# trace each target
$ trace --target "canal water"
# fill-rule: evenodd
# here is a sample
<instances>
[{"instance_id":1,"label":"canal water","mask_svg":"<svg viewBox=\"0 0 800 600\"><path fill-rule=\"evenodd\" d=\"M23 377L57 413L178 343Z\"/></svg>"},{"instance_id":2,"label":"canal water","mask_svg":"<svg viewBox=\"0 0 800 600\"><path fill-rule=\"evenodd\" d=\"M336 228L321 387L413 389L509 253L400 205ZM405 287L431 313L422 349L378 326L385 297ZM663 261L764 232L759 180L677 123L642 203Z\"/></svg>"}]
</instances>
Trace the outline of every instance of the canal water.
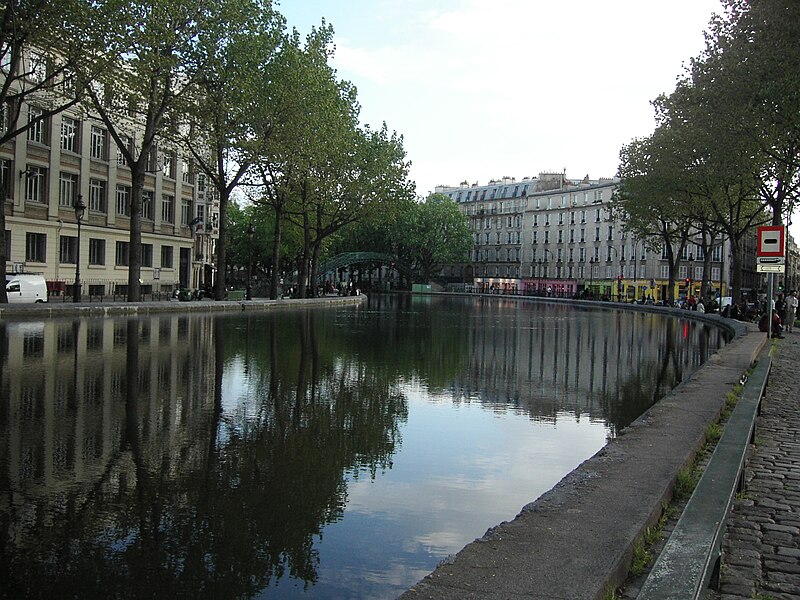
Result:
<instances>
[{"instance_id":1,"label":"canal water","mask_svg":"<svg viewBox=\"0 0 800 600\"><path fill-rule=\"evenodd\" d=\"M700 365L728 340L719 330L688 320L649 313L592 309L509 299L377 296L359 306L223 315L160 315L132 318L0 322L0 577L2 598L393 598L431 571L438 563L545 492Z\"/></svg>"}]
</instances>

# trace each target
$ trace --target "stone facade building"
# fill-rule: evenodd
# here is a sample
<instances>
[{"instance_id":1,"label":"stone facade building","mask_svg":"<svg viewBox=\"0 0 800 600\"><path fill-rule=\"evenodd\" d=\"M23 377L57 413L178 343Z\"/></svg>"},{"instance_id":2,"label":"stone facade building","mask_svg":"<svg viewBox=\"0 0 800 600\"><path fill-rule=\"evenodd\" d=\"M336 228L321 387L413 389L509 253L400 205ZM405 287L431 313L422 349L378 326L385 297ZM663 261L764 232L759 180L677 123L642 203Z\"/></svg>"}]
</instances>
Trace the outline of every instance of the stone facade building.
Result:
<instances>
[{"instance_id":1,"label":"stone facade building","mask_svg":"<svg viewBox=\"0 0 800 600\"><path fill-rule=\"evenodd\" d=\"M536 177L526 177L519 181L508 176L484 185L463 183L458 187L438 186L435 191L452 198L469 218L475 240L469 263L447 266L442 275L455 287L478 291L564 296L580 295L624 301L640 300L650 298L657 302L668 297L669 273L665 250L654 250L624 231L621 223L612 213L609 204L619 184L619 179L569 179L562 173L541 173ZM675 297L685 296L689 291L696 295L703 280L703 252L700 245L691 242L684 250L676 272ZM730 264L729 245L723 241L713 248L708 279L713 294L727 295Z\"/></svg>"},{"instance_id":2,"label":"stone facade building","mask_svg":"<svg viewBox=\"0 0 800 600\"><path fill-rule=\"evenodd\" d=\"M0 162L5 206L7 272L42 273L48 282L51 297L71 297L78 256L83 296L104 297L127 294L130 218L131 173L103 122L85 106L79 105L37 123L0 148ZM202 173L198 172L188 154L175 144L161 143L152 155L146 178L142 208L142 291L144 295L170 292L177 287L199 287L205 283L213 283L214 268L212 260L216 245L219 206ZM21 107L18 126L36 119L46 105L33 98ZM80 250L75 205L80 196L86 207L80 230ZM133 132L140 130L135 116L131 116L128 129ZM135 132L128 141L134 147L137 141ZM7 111L3 111L4 126Z\"/></svg>"}]
</instances>

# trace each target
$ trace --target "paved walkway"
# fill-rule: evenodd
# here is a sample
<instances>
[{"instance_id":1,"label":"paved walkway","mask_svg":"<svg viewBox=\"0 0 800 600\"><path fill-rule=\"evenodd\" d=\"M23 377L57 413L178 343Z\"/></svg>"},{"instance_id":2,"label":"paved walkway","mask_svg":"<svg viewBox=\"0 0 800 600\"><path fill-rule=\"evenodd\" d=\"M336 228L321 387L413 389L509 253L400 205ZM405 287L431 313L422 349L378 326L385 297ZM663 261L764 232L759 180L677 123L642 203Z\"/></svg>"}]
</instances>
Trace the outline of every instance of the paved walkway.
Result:
<instances>
[{"instance_id":1,"label":"paved walkway","mask_svg":"<svg viewBox=\"0 0 800 600\"><path fill-rule=\"evenodd\" d=\"M735 502L732 516L728 522L724 545L720 600L760 599L768 600L800 599L800 374L800 331L786 334L778 346L756 431L756 443L750 454L745 473L746 489Z\"/></svg>"}]
</instances>

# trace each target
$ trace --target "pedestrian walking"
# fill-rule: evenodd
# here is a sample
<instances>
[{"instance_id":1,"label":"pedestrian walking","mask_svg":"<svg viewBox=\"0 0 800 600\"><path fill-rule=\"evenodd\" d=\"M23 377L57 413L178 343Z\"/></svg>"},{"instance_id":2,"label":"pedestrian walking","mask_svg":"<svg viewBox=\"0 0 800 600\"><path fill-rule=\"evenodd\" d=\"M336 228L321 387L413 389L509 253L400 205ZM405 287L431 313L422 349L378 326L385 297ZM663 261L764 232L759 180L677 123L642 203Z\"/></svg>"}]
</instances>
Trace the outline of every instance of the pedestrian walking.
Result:
<instances>
[{"instance_id":1,"label":"pedestrian walking","mask_svg":"<svg viewBox=\"0 0 800 600\"><path fill-rule=\"evenodd\" d=\"M796 317L796 313L798 305L797 290L792 290L790 294L786 299L785 304L786 317L785 324L788 332L792 332Z\"/></svg>"}]
</instances>

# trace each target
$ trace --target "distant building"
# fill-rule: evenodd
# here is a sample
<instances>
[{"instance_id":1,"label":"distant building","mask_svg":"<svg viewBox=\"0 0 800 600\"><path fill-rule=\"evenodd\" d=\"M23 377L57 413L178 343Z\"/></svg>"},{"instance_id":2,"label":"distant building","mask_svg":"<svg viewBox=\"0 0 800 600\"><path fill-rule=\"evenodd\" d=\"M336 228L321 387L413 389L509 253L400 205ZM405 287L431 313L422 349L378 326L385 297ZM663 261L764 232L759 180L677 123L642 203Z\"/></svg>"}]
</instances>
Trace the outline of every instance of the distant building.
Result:
<instances>
[{"instance_id":1,"label":"distant building","mask_svg":"<svg viewBox=\"0 0 800 600\"><path fill-rule=\"evenodd\" d=\"M666 253L647 249L644 243L623 231L622 223L613 216L608 205L620 183L617 178L569 179L562 173L541 173L536 177L526 177L519 181L508 176L484 185L463 183L456 187L438 186L435 191L453 199L470 219L474 242L469 262L445 267L442 274L452 287L485 292L530 294L560 296L590 295L596 298L630 301L650 297L656 302L668 297L669 273ZM675 279L675 298L690 293L698 294L703 277L703 252L699 245L691 242L684 249ZM714 246L709 275L712 293L726 295L730 280L725 267L731 268L727 242Z\"/></svg>"}]
</instances>

